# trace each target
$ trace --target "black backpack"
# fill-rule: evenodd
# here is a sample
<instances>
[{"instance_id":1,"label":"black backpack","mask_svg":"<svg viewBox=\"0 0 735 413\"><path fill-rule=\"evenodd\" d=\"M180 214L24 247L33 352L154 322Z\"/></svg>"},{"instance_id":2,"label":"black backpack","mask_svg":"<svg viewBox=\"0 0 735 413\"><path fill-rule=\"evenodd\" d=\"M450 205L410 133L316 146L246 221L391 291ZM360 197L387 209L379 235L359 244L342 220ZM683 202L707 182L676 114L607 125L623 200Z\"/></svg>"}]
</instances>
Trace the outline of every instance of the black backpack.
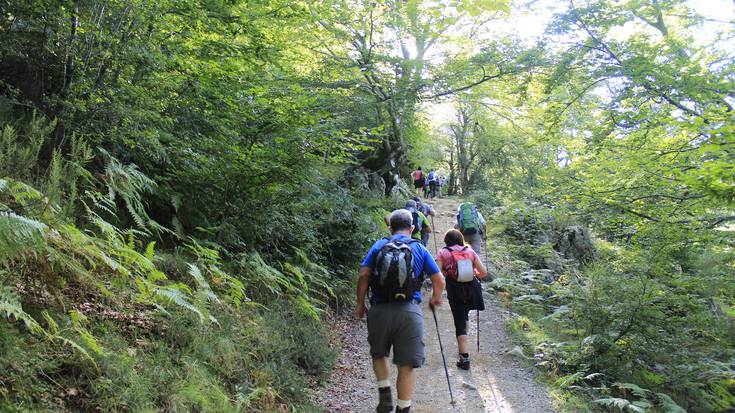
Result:
<instances>
[{"instance_id":1,"label":"black backpack","mask_svg":"<svg viewBox=\"0 0 735 413\"><path fill-rule=\"evenodd\" d=\"M388 239L387 243L383 246L376 257L370 282L370 287L373 292L389 302L398 301L407 301L413 299L414 293L419 290L423 280L416 279L413 264L413 253L410 244L421 241L414 239L406 241Z\"/></svg>"},{"instance_id":2,"label":"black backpack","mask_svg":"<svg viewBox=\"0 0 735 413\"><path fill-rule=\"evenodd\" d=\"M412 215L412 223L414 227L412 234L418 234L422 232L422 222L419 216L419 212L417 209L411 208L410 207L409 211Z\"/></svg>"}]
</instances>

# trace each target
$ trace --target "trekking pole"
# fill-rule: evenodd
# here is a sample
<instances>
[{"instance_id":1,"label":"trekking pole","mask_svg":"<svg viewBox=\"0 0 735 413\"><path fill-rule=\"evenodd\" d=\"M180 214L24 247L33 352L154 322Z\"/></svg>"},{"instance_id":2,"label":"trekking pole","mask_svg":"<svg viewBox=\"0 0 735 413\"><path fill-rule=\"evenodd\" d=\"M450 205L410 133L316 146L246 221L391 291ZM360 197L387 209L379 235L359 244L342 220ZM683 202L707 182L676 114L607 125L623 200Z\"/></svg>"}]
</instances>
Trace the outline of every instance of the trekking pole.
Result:
<instances>
[{"instance_id":1,"label":"trekking pole","mask_svg":"<svg viewBox=\"0 0 735 413\"><path fill-rule=\"evenodd\" d=\"M438 250L436 236L436 228L434 222L434 217L430 215L431 217L432 230L433 234L435 249L435 254L438 254Z\"/></svg>"},{"instance_id":2,"label":"trekking pole","mask_svg":"<svg viewBox=\"0 0 735 413\"><path fill-rule=\"evenodd\" d=\"M477 331L477 351L479 354L480 350L480 310L476 310L476 317Z\"/></svg>"},{"instance_id":3,"label":"trekking pole","mask_svg":"<svg viewBox=\"0 0 735 413\"><path fill-rule=\"evenodd\" d=\"M477 330L477 351L479 354L480 348L480 310L477 310L476 318ZM485 257L485 261L486 271L489 269L488 259L487 240L483 240L483 248Z\"/></svg>"},{"instance_id":4,"label":"trekking pole","mask_svg":"<svg viewBox=\"0 0 735 413\"><path fill-rule=\"evenodd\" d=\"M455 404L451 387L450 378L449 380L448 370L443 350L443 347L440 334L438 323L434 307L430 305L431 312L432 312L436 327L437 331L439 344L440 346L440 350L443 362L445 373L447 380L450 396L451 404L453 405Z\"/></svg>"}]
</instances>

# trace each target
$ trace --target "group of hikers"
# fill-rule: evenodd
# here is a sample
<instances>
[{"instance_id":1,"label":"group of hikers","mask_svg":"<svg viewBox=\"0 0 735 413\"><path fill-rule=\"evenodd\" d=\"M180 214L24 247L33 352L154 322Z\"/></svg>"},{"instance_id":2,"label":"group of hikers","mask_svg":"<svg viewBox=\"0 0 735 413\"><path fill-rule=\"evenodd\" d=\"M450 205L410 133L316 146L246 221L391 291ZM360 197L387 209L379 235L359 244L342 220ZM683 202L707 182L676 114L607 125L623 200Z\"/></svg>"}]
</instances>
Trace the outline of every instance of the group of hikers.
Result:
<instances>
[{"instance_id":1,"label":"group of hikers","mask_svg":"<svg viewBox=\"0 0 735 413\"><path fill-rule=\"evenodd\" d=\"M486 239L487 230L484 218L472 203L462 203L457 211L455 228L444 233L444 247L433 257L426 247L433 229L427 217L435 217L435 211L417 196L407 201L405 208L393 211L386 219L391 235L374 243L361 264L358 283L356 317L361 319L367 316L368 341L379 395L376 413L391 413L394 407L389 374L389 353L393 350L393 362L398 370L396 385L397 393L395 412L405 413L410 411L415 378L414 370L424 365L423 316L419 305L422 301L421 287L425 278L431 281L432 291L427 304L431 311L442 304L442 295L445 287L454 322L458 354L457 368L469 371L470 361L467 345L467 326L470 310L485 310L480 281L488 273L479 256L481 243ZM365 304L369 290L369 307Z\"/></svg>"},{"instance_id":2,"label":"group of hikers","mask_svg":"<svg viewBox=\"0 0 735 413\"><path fill-rule=\"evenodd\" d=\"M411 174L414 182L414 187L417 196L422 195L426 198L435 198L437 195L437 190L440 196L442 196L442 189L446 181L446 177L442 174L438 176L437 172L432 168L429 173L425 174L420 166Z\"/></svg>"}]
</instances>

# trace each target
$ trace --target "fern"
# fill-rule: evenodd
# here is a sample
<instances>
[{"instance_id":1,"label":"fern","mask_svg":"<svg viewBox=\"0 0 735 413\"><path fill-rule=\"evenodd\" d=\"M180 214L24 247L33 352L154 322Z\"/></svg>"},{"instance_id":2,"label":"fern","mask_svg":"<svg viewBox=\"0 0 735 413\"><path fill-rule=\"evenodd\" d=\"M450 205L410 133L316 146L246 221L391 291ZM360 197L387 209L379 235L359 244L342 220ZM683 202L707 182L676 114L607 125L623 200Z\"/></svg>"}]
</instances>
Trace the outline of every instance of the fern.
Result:
<instances>
[{"instance_id":1,"label":"fern","mask_svg":"<svg viewBox=\"0 0 735 413\"><path fill-rule=\"evenodd\" d=\"M0 132L0 176L10 176L20 179L33 179L32 172L38 165L38 156L46 138L54 129L56 125L55 121L49 122L43 117L34 112L31 120L23 137L19 135L15 128L10 125L6 124Z\"/></svg>"},{"instance_id":2,"label":"fern","mask_svg":"<svg viewBox=\"0 0 735 413\"><path fill-rule=\"evenodd\" d=\"M686 413L686 410L679 405L672 399L667 395L663 393L657 393L656 396L658 398L660 410L664 413Z\"/></svg>"},{"instance_id":3,"label":"fern","mask_svg":"<svg viewBox=\"0 0 735 413\"><path fill-rule=\"evenodd\" d=\"M637 397L642 398L647 398L651 394L650 390L642 388L636 384L630 383L615 383L614 386L622 390L627 390Z\"/></svg>"},{"instance_id":4,"label":"fern","mask_svg":"<svg viewBox=\"0 0 735 413\"><path fill-rule=\"evenodd\" d=\"M0 212L0 261L11 259L27 251L37 251L43 244L44 239L43 236L47 228L44 223L10 212Z\"/></svg>"},{"instance_id":5,"label":"fern","mask_svg":"<svg viewBox=\"0 0 735 413\"><path fill-rule=\"evenodd\" d=\"M594 403L610 408L616 408L621 412L625 412L629 411L636 412L638 408L632 405L630 401L626 399L609 397L611 398L603 398L595 400L594 399Z\"/></svg>"},{"instance_id":6,"label":"fern","mask_svg":"<svg viewBox=\"0 0 735 413\"><path fill-rule=\"evenodd\" d=\"M562 389L566 388L584 379L584 372L577 372L572 374L561 377L555 381L554 385Z\"/></svg>"},{"instance_id":7,"label":"fern","mask_svg":"<svg viewBox=\"0 0 735 413\"><path fill-rule=\"evenodd\" d=\"M219 303L220 301L216 294L212 291L211 287L202 274L200 270L196 265L189 263L189 273L196 282L197 284L197 292L199 293L208 300L215 303Z\"/></svg>"},{"instance_id":8,"label":"fern","mask_svg":"<svg viewBox=\"0 0 735 413\"><path fill-rule=\"evenodd\" d=\"M114 204L115 200L119 198L125 206L128 213L138 228L145 231L152 230L156 232L170 232L167 228L163 227L148 216L141 196L145 193L150 193L154 191L156 187L156 183L139 170L135 164L124 165L101 148L100 151L106 159L103 181L107 188L107 200L110 204Z\"/></svg>"},{"instance_id":9,"label":"fern","mask_svg":"<svg viewBox=\"0 0 735 413\"><path fill-rule=\"evenodd\" d=\"M8 287L0 287L0 315L12 321L22 321L29 331L35 334L40 334L44 331L40 324L23 310L18 296L11 291Z\"/></svg>"},{"instance_id":10,"label":"fern","mask_svg":"<svg viewBox=\"0 0 735 413\"><path fill-rule=\"evenodd\" d=\"M75 350L92 364L97 370L98 367L95 361L86 350L74 341L60 335L58 324L45 310L42 314L47 323L48 328L44 329L36 320L24 311L16 294L6 287L0 287L0 315L12 321L22 321L28 330L32 334L44 337L50 341L55 342L59 342ZM88 333L88 340L92 335Z\"/></svg>"},{"instance_id":11,"label":"fern","mask_svg":"<svg viewBox=\"0 0 735 413\"><path fill-rule=\"evenodd\" d=\"M202 323L204 322L204 314L188 300L188 292L190 292L187 286L182 284L174 284L166 286L158 287L155 290L156 297L163 298L163 300L177 305L183 308L193 312L197 315Z\"/></svg>"}]
</instances>

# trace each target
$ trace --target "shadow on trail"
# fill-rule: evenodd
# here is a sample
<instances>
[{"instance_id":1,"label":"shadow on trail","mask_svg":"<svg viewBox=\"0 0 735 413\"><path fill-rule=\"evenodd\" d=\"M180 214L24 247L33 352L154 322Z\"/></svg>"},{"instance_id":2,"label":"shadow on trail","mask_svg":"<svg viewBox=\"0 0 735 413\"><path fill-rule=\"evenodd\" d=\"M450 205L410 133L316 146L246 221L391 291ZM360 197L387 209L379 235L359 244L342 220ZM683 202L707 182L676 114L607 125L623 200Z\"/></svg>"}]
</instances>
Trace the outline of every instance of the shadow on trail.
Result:
<instances>
[{"instance_id":1,"label":"shadow on trail","mask_svg":"<svg viewBox=\"0 0 735 413\"><path fill-rule=\"evenodd\" d=\"M474 311L470 313L468 328L470 345L471 369L466 371L456 368L457 348L453 321L446 297L436 313L451 383L456 404L451 404L434 321L425 301L421 304L424 320L424 340L426 347L426 364L416 371L417 378L412 405L411 413L434 413L455 412L478 413L555 413L546 391L535 379L535 373L512 355L506 354L512 347L506 327L508 312L502 308L501 300L494 295L486 296L486 310L480 313L480 353L475 346L477 325ZM357 322L351 315L333 326L343 329L342 333L338 333L343 351L331 379L331 384L318 391L316 398L328 413L373 413L377 402L377 389L370 362L365 321ZM437 238L438 249L443 246L443 235L446 230L453 227L458 202L450 199L438 199L433 201L437 214L433 236ZM429 249L437 256L433 238L429 243ZM395 368L391 368L391 382L395 384ZM394 400L398 397L393 386Z\"/></svg>"}]
</instances>

